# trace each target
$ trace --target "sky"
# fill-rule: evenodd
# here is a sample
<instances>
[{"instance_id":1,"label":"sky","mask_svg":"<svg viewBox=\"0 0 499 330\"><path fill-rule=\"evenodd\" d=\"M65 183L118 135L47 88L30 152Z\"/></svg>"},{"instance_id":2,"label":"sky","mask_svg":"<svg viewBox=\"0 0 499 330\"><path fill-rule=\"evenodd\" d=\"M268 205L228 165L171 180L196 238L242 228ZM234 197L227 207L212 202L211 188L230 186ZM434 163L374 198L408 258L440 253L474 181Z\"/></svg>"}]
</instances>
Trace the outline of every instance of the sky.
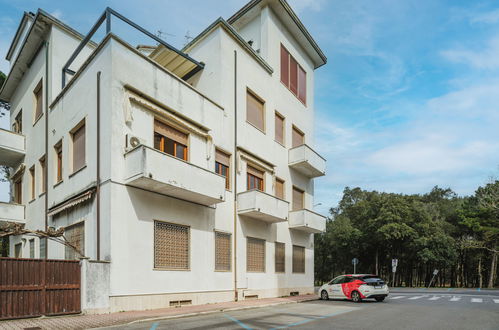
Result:
<instances>
[{"instance_id":1,"label":"sky","mask_svg":"<svg viewBox=\"0 0 499 330\"><path fill-rule=\"evenodd\" d=\"M436 185L452 189L460 195L469 195L499 174L499 1L419 0L288 0L328 58L328 64L315 71L315 102L316 124L315 149L327 159L327 175L315 180L315 210L324 214L339 201L346 186L380 191L402 193L426 193ZM194 37L218 17L227 18L244 5L247 0L212 0L208 1L180 0L65 1L0 0L0 70L7 73L9 66L4 58L23 12L41 8L83 33L87 33L107 5L153 32L160 30L167 41L180 48L186 43L186 35ZM8 200L6 185L0 187L0 200ZM0 127L6 127L5 117L0 123Z\"/></svg>"}]
</instances>

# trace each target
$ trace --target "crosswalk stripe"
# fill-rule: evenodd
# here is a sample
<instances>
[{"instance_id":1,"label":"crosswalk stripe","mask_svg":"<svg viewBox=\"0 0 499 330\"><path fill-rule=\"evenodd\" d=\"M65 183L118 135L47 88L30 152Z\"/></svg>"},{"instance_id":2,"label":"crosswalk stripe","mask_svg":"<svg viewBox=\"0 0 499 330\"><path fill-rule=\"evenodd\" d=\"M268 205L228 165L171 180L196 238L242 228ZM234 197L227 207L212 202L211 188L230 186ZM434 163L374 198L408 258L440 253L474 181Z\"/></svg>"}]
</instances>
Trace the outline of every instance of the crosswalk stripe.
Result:
<instances>
[{"instance_id":1,"label":"crosswalk stripe","mask_svg":"<svg viewBox=\"0 0 499 330\"><path fill-rule=\"evenodd\" d=\"M494 303L495 303L499 304L499 299L493 299Z\"/></svg>"},{"instance_id":2,"label":"crosswalk stripe","mask_svg":"<svg viewBox=\"0 0 499 330\"><path fill-rule=\"evenodd\" d=\"M472 297L471 302L476 303L482 303L483 301L483 299L481 298L473 298Z\"/></svg>"},{"instance_id":3,"label":"crosswalk stripe","mask_svg":"<svg viewBox=\"0 0 499 330\"><path fill-rule=\"evenodd\" d=\"M430 300L437 300L441 298L441 297L434 296L434 297L427 299Z\"/></svg>"},{"instance_id":4,"label":"crosswalk stripe","mask_svg":"<svg viewBox=\"0 0 499 330\"><path fill-rule=\"evenodd\" d=\"M399 299L407 297L405 296L393 296L395 297L390 297L390 299Z\"/></svg>"},{"instance_id":5,"label":"crosswalk stripe","mask_svg":"<svg viewBox=\"0 0 499 330\"><path fill-rule=\"evenodd\" d=\"M462 298L458 297L453 297L449 300L452 302L455 302L460 300Z\"/></svg>"},{"instance_id":6,"label":"crosswalk stripe","mask_svg":"<svg viewBox=\"0 0 499 330\"><path fill-rule=\"evenodd\" d=\"M425 297L423 296L415 296L407 299L412 300L414 300L419 299Z\"/></svg>"}]
</instances>

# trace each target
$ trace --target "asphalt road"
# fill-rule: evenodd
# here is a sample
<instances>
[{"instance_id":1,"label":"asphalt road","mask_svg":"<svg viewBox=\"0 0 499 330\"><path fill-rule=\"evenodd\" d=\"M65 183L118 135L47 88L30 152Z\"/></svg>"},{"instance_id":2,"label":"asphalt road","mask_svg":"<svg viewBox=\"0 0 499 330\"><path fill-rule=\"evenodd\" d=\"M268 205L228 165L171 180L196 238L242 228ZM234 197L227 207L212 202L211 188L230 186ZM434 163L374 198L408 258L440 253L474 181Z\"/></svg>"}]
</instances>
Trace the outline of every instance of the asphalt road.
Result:
<instances>
[{"instance_id":1,"label":"asphalt road","mask_svg":"<svg viewBox=\"0 0 499 330\"><path fill-rule=\"evenodd\" d=\"M149 329L153 330L164 329L283 329L287 328L300 329L422 329L478 329L483 330L490 329L499 330L499 292L471 291L456 293L446 290L427 292L419 292L415 289L404 292L393 292L388 299L381 303L370 301L355 303L343 300L315 301L266 307L261 308L203 315L158 321L143 322L125 326L119 326L120 329Z\"/></svg>"}]
</instances>

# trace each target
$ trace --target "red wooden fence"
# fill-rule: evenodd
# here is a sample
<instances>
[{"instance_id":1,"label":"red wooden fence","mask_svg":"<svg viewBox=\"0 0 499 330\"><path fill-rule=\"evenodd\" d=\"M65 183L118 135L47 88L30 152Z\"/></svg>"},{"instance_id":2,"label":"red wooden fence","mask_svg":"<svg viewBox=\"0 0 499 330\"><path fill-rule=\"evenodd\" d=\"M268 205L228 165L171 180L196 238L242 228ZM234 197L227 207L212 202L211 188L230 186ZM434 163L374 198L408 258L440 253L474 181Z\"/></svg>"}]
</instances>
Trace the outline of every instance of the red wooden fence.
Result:
<instances>
[{"instance_id":1,"label":"red wooden fence","mask_svg":"<svg viewBox=\"0 0 499 330\"><path fill-rule=\"evenodd\" d=\"M77 313L81 312L80 297L81 274L79 261L64 260L25 259L13 258L0 258L0 319L5 319L29 317L34 317L44 315L56 315Z\"/></svg>"}]
</instances>

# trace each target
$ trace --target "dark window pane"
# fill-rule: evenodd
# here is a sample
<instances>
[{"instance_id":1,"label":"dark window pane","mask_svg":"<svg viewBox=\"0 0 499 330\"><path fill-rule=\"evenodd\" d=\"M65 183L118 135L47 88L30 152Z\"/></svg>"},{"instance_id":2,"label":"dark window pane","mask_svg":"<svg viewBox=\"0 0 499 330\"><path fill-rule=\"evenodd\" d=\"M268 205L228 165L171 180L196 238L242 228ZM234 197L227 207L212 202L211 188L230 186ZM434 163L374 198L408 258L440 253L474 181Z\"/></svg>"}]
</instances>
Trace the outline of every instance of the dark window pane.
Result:
<instances>
[{"instance_id":1,"label":"dark window pane","mask_svg":"<svg viewBox=\"0 0 499 330\"><path fill-rule=\"evenodd\" d=\"M166 138L165 137L164 146L164 152L169 154L173 156L175 155L174 152L175 148L175 144L173 140Z\"/></svg>"},{"instance_id":2,"label":"dark window pane","mask_svg":"<svg viewBox=\"0 0 499 330\"><path fill-rule=\"evenodd\" d=\"M161 150L162 152L161 147L161 142L162 136L160 134L156 133L154 135L154 148L158 150Z\"/></svg>"}]
</instances>

